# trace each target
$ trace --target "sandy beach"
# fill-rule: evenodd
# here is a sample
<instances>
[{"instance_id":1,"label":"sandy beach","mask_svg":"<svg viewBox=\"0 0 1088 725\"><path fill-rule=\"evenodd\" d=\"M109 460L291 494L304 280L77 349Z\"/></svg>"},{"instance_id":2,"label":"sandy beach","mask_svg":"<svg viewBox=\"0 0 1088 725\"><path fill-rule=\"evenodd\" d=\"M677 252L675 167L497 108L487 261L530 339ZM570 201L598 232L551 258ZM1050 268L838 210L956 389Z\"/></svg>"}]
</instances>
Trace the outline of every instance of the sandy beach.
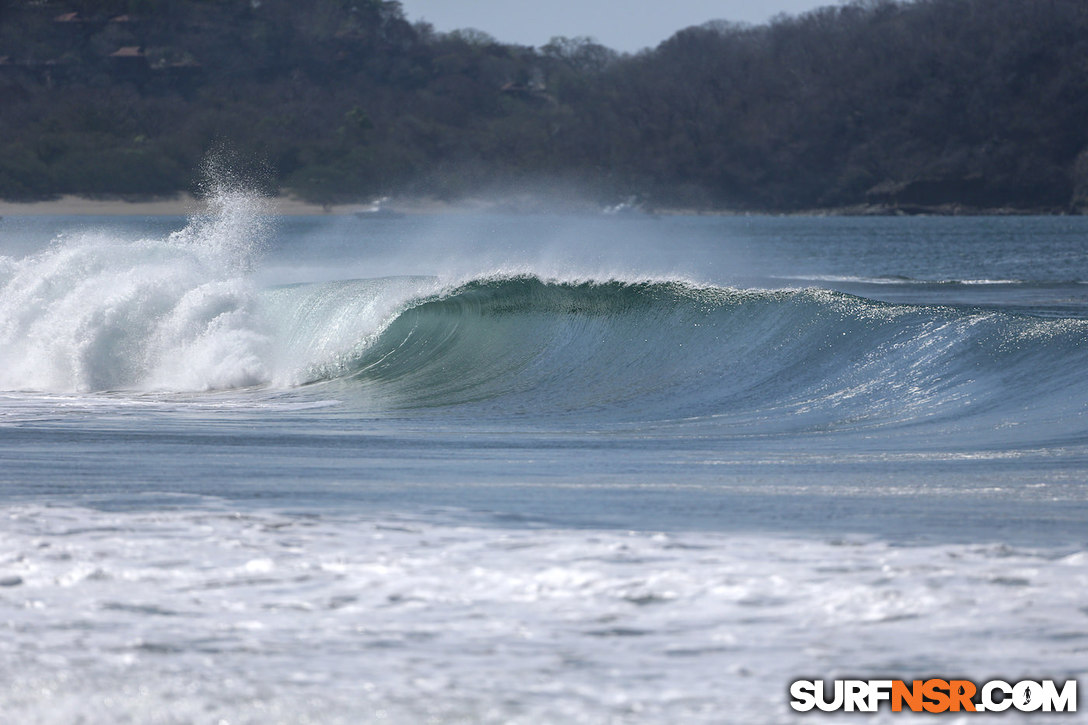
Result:
<instances>
[{"instance_id":1,"label":"sandy beach","mask_svg":"<svg viewBox=\"0 0 1088 725\"><path fill-rule=\"evenodd\" d=\"M0 200L0 216L41 215L160 216L187 216L204 212L207 208L206 202L186 192L173 197L143 200L93 199L66 194L55 200L28 202L15 202ZM561 211L596 211L596 207L585 202L573 203L568 200L541 199L530 195L519 195L511 197L489 198L465 198L453 203L426 197L402 197L383 205L383 209L411 215L446 213L486 212L543 213ZM364 201L324 206L307 202L291 196L280 196L269 199L269 210L272 214L293 216L318 215L346 215L375 211L375 202Z\"/></svg>"},{"instance_id":2,"label":"sandy beach","mask_svg":"<svg viewBox=\"0 0 1088 725\"><path fill-rule=\"evenodd\" d=\"M119 199L89 199L68 194L54 200L31 202L12 202L0 200L0 216L37 215L123 215L146 216L183 216L200 213L206 209L205 202L189 194L180 194L174 197L135 201ZM278 197L270 200L274 213L285 215L349 214L368 209L368 204L334 205L327 207L288 197Z\"/></svg>"},{"instance_id":3,"label":"sandy beach","mask_svg":"<svg viewBox=\"0 0 1088 725\"><path fill-rule=\"evenodd\" d=\"M54 200L31 202L13 202L0 200L0 216L43 215L159 216L187 216L204 212L207 207L203 200L186 193L173 197L134 201L121 199L91 199L68 194ZM569 212L580 213L596 213L600 208L583 200L557 199L527 195L497 197L469 197L451 202L426 197L401 197L382 205L383 209L411 215L472 213L477 212L543 213ZM375 211L375 202L362 201L354 203L323 206L288 196L269 198L269 211L274 214L295 216L314 215L346 215Z\"/></svg>"}]
</instances>

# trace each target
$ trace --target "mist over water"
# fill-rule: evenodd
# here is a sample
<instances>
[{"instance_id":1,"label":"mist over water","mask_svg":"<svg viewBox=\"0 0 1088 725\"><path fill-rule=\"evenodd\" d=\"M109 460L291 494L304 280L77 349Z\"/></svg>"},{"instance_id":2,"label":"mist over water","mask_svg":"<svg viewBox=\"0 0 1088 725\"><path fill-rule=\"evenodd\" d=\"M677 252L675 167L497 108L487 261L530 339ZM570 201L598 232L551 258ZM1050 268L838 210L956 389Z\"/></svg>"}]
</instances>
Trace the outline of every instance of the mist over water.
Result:
<instances>
[{"instance_id":1,"label":"mist over water","mask_svg":"<svg viewBox=\"0 0 1088 725\"><path fill-rule=\"evenodd\" d=\"M793 722L783 693L796 677L870 676L1083 677L1080 592L1087 585L1088 364L1088 224L1078 219L857 219L579 216L465 213L395 219L275 217L262 199L228 188L194 219L6 219L0 222L0 498L0 628L5 629L0 708L23 721L174 722L213 717L234 722L721 722L726 712L746 721Z\"/></svg>"}]
</instances>

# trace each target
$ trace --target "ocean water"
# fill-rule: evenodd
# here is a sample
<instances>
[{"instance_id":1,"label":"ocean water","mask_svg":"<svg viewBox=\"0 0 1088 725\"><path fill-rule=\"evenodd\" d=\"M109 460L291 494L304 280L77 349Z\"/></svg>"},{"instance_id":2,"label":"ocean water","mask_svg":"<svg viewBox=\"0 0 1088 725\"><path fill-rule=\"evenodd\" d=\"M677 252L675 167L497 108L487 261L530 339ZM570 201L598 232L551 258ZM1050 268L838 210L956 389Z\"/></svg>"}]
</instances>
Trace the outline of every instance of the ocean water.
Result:
<instances>
[{"instance_id":1,"label":"ocean water","mask_svg":"<svg viewBox=\"0 0 1088 725\"><path fill-rule=\"evenodd\" d=\"M1086 679L1088 649L1088 218L852 218L444 214L388 219L274 216L262 200L229 193L194 218L7 217L0 225L0 711L13 722L85 723L783 723L812 719L789 710L788 685L797 678ZM865 721L912 721L886 711Z\"/></svg>"}]
</instances>

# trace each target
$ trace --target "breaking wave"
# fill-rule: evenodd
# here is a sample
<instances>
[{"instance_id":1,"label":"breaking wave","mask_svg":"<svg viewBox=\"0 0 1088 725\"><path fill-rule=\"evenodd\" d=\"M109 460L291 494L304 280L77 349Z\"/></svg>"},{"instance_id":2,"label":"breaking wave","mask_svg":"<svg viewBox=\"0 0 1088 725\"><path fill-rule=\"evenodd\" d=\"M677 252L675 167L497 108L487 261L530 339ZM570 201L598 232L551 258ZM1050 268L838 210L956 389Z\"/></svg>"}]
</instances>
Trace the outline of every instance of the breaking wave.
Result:
<instances>
[{"instance_id":1,"label":"breaking wave","mask_svg":"<svg viewBox=\"0 0 1088 725\"><path fill-rule=\"evenodd\" d=\"M46 251L23 259L0 258L0 388L11 391L201 391L245 388L278 389L333 382L394 410L450 410L508 417L556 417L619 422L715 420L752 429L854 429L971 420L974 428L992 430L1008 425L1063 423L1066 436L1080 433L1069 421L1084 418L1087 322L1071 319L1041 319L996 311L883 303L827 290L741 290L676 281L546 279L531 275L485 275L452 284L432 277L399 277L258 288L249 276L264 234L257 201L230 195L217 201L218 211L163 239L122 242L94 232L55 241Z\"/></svg>"}]
</instances>

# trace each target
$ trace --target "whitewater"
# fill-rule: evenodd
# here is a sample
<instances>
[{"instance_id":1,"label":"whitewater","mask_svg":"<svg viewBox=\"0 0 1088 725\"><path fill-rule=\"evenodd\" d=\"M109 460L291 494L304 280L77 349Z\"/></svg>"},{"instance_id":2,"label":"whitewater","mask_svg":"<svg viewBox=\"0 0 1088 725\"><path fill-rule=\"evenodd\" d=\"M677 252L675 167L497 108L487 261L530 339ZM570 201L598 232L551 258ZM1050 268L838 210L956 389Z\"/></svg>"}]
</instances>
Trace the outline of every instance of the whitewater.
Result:
<instances>
[{"instance_id":1,"label":"whitewater","mask_svg":"<svg viewBox=\"0 0 1088 725\"><path fill-rule=\"evenodd\" d=\"M1078 218L805 218L456 213L390 219L276 216L270 201L230 190L193 217L8 217L0 227L0 709L21 722L401 722L539 723L794 722L787 689L795 679L964 677L975 681L1085 678L1088 583L1088 223ZM884 711L867 721L913 720Z\"/></svg>"}]
</instances>

